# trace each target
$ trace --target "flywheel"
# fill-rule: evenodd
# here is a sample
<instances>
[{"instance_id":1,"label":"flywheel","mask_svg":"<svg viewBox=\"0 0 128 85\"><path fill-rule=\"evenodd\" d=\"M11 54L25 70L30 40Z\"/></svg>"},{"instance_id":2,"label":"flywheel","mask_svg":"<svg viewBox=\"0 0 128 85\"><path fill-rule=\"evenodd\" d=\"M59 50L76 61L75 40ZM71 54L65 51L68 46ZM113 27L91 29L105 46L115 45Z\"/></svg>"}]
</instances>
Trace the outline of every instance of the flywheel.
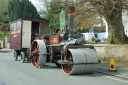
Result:
<instances>
[{"instance_id":1,"label":"flywheel","mask_svg":"<svg viewBox=\"0 0 128 85\"><path fill-rule=\"evenodd\" d=\"M46 61L46 55L45 54L47 53L46 48L45 42L42 40L37 40L33 41L31 48L31 62L33 66L37 68L38 67L41 65L45 65Z\"/></svg>"}]
</instances>

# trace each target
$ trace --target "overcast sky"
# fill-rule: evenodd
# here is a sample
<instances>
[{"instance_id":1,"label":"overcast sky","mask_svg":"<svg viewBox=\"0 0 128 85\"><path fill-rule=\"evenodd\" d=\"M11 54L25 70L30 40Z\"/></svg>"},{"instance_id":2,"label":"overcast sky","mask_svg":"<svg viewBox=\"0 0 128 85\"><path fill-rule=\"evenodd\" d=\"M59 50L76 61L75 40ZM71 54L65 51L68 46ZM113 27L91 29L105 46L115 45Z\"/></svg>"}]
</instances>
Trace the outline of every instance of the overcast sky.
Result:
<instances>
[{"instance_id":1,"label":"overcast sky","mask_svg":"<svg viewBox=\"0 0 128 85\"><path fill-rule=\"evenodd\" d=\"M44 0L28 0L32 2L35 7L36 7L38 11L41 10L46 10L46 9L45 5Z\"/></svg>"},{"instance_id":2,"label":"overcast sky","mask_svg":"<svg viewBox=\"0 0 128 85\"><path fill-rule=\"evenodd\" d=\"M39 11L40 10L44 10L42 11L46 10L45 0L28 0L31 1L33 4L37 9ZM67 0L70 1L80 1L78 0ZM52 0L47 0L49 2ZM61 0L64 1L66 0Z\"/></svg>"}]
</instances>

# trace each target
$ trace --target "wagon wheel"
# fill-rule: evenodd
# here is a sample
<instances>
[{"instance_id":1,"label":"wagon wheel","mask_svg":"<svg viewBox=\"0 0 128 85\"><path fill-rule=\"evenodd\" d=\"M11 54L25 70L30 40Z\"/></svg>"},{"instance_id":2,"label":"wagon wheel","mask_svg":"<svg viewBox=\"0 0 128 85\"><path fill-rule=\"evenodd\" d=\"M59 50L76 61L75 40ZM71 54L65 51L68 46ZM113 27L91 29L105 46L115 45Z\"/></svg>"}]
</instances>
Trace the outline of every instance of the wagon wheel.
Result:
<instances>
[{"instance_id":1,"label":"wagon wheel","mask_svg":"<svg viewBox=\"0 0 128 85\"><path fill-rule=\"evenodd\" d=\"M16 51L14 51L14 60L16 61L18 57L18 52Z\"/></svg>"},{"instance_id":2,"label":"wagon wheel","mask_svg":"<svg viewBox=\"0 0 128 85\"><path fill-rule=\"evenodd\" d=\"M21 62L24 63L25 61L25 52L21 52L20 56L21 58Z\"/></svg>"}]
</instances>

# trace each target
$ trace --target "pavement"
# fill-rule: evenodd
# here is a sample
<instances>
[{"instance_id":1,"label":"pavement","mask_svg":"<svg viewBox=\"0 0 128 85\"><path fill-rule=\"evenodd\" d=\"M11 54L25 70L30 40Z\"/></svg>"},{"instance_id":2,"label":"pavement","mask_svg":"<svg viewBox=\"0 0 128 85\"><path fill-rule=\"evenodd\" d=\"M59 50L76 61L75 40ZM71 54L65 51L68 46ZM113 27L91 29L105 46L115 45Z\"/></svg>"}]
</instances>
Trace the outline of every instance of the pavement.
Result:
<instances>
[{"instance_id":1,"label":"pavement","mask_svg":"<svg viewBox=\"0 0 128 85\"><path fill-rule=\"evenodd\" d=\"M110 63L109 62L101 61L101 62L98 66L96 70L96 72L107 74L113 76L120 77L121 78L128 79L128 65L121 64L117 63L119 64L115 63L115 68L118 70L115 72L109 71L110 69Z\"/></svg>"},{"instance_id":2,"label":"pavement","mask_svg":"<svg viewBox=\"0 0 128 85\"><path fill-rule=\"evenodd\" d=\"M126 79L128 79L128 65L123 64L119 64L120 63L116 64L118 63L115 63L115 68L118 70L115 72L108 71L110 70L110 62L102 61L101 60L101 64L100 62L97 67L96 72L105 74L118 77ZM1 49L0 53L4 53L2 52L7 53L11 53L14 51L10 49Z\"/></svg>"},{"instance_id":3,"label":"pavement","mask_svg":"<svg viewBox=\"0 0 128 85\"><path fill-rule=\"evenodd\" d=\"M9 49L0 49L0 53L6 53L13 52L15 50Z\"/></svg>"}]
</instances>

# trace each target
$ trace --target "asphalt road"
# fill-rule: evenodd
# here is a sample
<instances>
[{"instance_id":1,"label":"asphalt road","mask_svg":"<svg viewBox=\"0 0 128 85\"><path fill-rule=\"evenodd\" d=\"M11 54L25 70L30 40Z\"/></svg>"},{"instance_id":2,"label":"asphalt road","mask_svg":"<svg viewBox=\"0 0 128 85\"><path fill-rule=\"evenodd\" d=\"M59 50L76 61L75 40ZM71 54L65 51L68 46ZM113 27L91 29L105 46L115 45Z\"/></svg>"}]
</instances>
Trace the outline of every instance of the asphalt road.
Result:
<instances>
[{"instance_id":1,"label":"asphalt road","mask_svg":"<svg viewBox=\"0 0 128 85\"><path fill-rule=\"evenodd\" d=\"M128 80L123 79L112 76L107 75L100 73L94 72L96 73L90 74L72 75L68 75L64 74L64 73L61 68L58 68L55 64L47 63L45 67L41 69L37 68L35 68L30 64L32 63L22 63L20 62L20 58L18 58L18 61L14 61L13 55L13 51L7 50L0 52L0 85L128 85Z\"/></svg>"}]
</instances>

